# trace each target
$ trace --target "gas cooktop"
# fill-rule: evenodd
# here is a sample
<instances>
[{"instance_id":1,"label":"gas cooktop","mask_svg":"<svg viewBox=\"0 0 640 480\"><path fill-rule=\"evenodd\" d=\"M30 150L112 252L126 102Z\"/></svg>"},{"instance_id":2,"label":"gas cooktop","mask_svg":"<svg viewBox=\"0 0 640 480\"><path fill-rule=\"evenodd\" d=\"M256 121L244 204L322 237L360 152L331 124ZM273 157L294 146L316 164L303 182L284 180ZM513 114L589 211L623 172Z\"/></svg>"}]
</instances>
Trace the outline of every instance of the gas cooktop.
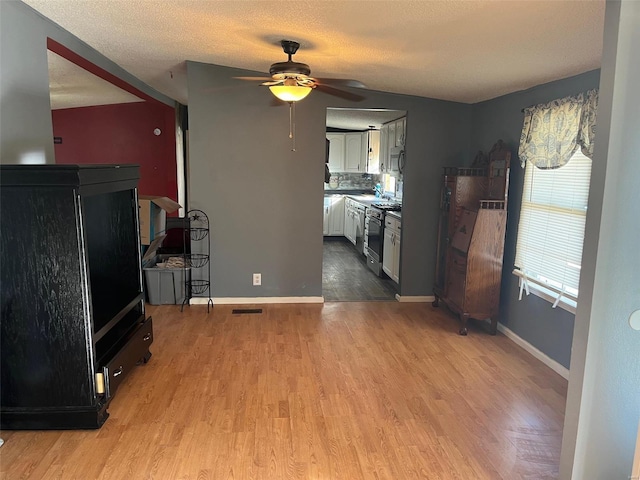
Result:
<instances>
[{"instance_id":1,"label":"gas cooktop","mask_svg":"<svg viewBox=\"0 0 640 480\"><path fill-rule=\"evenodd\" d=\"M402 208L402 204L398 203L374 203L373 202L372 207L385 211L400 211Z\"/></svg>"}]
</instances>

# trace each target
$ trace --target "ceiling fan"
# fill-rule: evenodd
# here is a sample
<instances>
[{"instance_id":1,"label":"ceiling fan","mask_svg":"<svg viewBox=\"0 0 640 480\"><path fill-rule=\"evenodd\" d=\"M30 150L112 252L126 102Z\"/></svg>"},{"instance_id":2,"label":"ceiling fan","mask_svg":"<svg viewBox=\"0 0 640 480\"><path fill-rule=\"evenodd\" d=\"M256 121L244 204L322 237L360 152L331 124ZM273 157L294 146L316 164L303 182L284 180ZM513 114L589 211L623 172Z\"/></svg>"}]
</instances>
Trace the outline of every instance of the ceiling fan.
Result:
<instances>
[{"instance_id":1,"label":"ceiling fan","mask_svg":"<svg viewBox=\"0 0 640 480\"><path fill-rule=\"evenodd\" d=\"M289 40L280 40L284 53L288 55L288 60L284 62L279 62L272 64L269 70L270 77L235 77L242 80L263 81L261 85L268 86L274 95L278 98L289 103L298 101L304 98L314 89L352 101L362 101L365 97L335 87L367 88L364 84L356 80L346 79L310 78L310 67L306 64L293 61L292 57L300 47L300 43Z\"/></svg>"}]
</instances>

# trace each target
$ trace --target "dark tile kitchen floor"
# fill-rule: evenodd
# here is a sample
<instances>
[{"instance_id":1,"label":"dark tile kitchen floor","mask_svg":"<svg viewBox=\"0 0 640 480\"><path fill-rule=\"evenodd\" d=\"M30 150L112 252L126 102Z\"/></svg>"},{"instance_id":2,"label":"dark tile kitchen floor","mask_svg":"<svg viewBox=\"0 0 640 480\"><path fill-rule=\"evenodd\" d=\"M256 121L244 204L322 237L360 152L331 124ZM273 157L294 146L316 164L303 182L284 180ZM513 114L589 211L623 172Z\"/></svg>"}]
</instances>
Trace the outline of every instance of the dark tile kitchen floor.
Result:
<instances>
[{"instance_id":1,"label":"dark tile kitchen floor","mask_svg":"<svg viewBox=\"0 0 640 480\"><path fill-rule=\"evenodd\" d=\"M356 301L393 301L397 292L397 284L387 277L381 278L376 276L367 266L365 257L357 253L354 246L344 237L324 237L323 248L323 282L322 291L325 302Z\"/></svg>"}]
</instances>

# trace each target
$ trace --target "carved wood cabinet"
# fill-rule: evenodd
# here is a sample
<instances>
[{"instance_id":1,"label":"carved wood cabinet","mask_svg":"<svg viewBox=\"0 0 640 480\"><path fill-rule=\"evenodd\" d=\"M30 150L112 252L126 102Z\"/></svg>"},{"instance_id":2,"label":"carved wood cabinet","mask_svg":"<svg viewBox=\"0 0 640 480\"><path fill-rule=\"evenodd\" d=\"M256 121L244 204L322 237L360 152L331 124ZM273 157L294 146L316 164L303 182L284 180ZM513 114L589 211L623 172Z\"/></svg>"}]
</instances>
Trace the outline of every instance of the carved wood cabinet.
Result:
<instances>
[{"instance_id":1,"label":"carved wood cabinet","mask_svg":"<svg viewBox=\"0 0 640 480\"><path fill-rule=\"evenodd\" d=\"M466 335L468 318L473 318L481 320L491 319L491 333L495 335L499 310L500 290L506 221L509 169L511 153L502 142L498 140L489 154L487 161L469 168L447 167L444 171L441 195L436 266L436 278L434 288L435 300L432 305L437 307L441 301L460 318L460 335Z\"/></svg>"},{"instance_id":2,"label":"carved wood cabinet","mask_svg":"<svg viewBox=\"0 0 640 480\"><path fill-rule=\"evenodd\" d=\"M138 166L2 165L0 169L0 199L2 207L2 222L0 229L1 292L0 297L0 427L8 429L50 429L99 428L108 417L107 407L123 379L139 363L146 363L150 357L149 346L153 340L152 320L146 318L142 284L137 190Z\"/></svg>"}]
</instances>

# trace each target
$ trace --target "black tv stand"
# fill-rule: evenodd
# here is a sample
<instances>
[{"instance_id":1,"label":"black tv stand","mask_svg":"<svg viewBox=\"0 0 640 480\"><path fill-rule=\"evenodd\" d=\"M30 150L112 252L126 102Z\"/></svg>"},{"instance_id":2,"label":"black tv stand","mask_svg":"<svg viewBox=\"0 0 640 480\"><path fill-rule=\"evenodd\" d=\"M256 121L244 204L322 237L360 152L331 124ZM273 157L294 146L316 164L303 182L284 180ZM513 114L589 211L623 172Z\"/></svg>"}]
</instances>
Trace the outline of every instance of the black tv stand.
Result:
<instances>
[{"instance_id":1,"label":"black tv stand","mask_svg":"<svg viewBox=\"0 0 640 480\"><path fill-rule=\"evenodd\" d=\"M0 429L74 429L99 428L108 417L108 405L128 372L138 364L147 363L151 355L149 347L153 341L152 319L145 316L140 248L137 188L140 167L133 165L1 165L0 170L0 200L2 207L2 222L0 229L1 292L0 299Z\"/></svg>"}]
</instances>

